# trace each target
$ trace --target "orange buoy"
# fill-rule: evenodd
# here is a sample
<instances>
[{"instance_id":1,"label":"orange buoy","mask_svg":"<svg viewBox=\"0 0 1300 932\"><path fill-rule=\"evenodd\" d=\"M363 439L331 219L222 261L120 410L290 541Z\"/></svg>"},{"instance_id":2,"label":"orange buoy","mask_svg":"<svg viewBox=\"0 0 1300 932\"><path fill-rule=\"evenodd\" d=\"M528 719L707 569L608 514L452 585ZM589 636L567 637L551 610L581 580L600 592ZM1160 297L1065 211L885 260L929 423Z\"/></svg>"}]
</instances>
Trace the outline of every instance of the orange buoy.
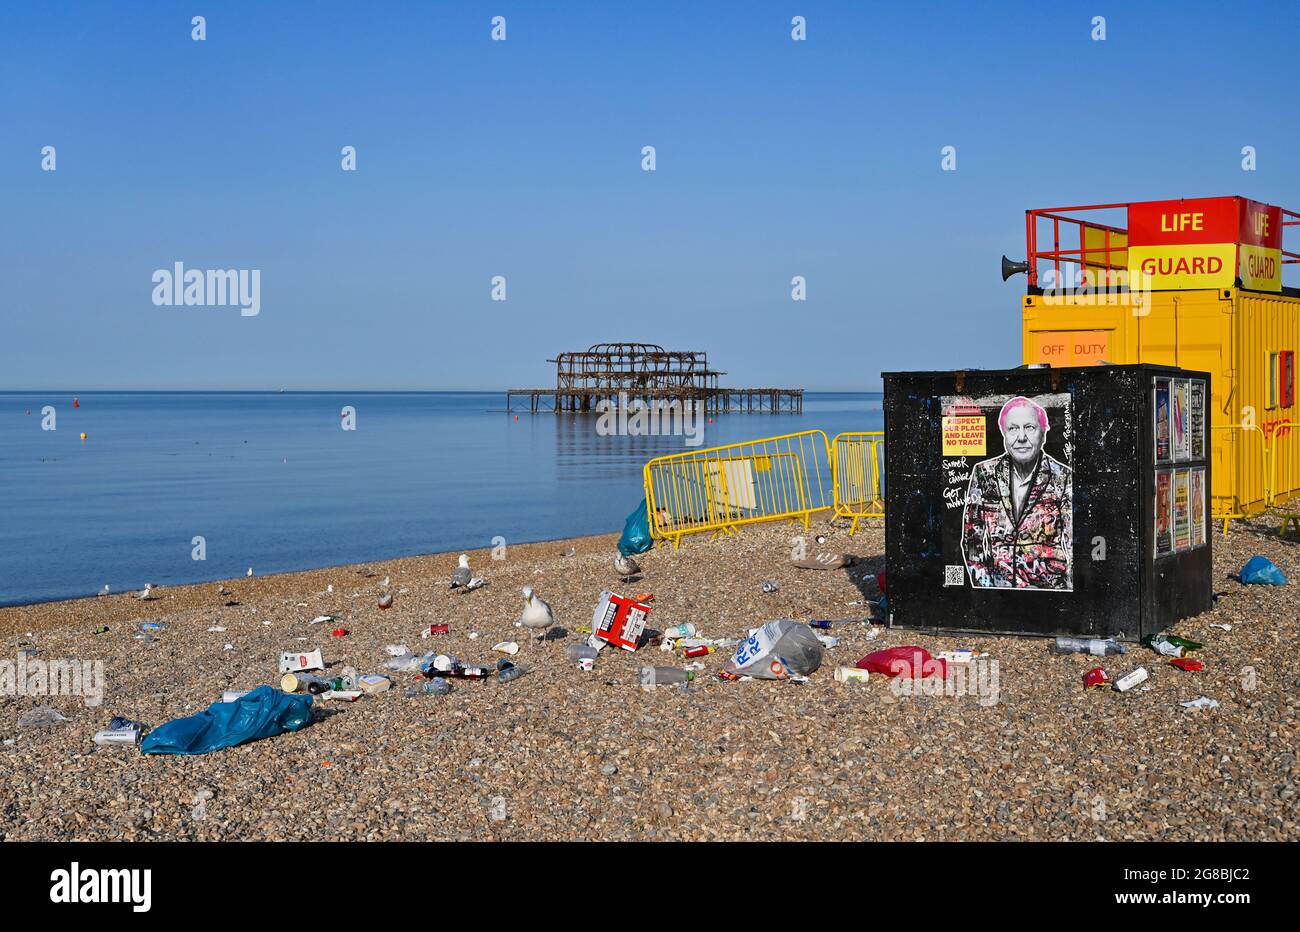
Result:
<instances>
[{"instance_id":1,"label":"orange buoy","mask_svg":"<svg viewBox=\"0 0 1300 932\"><path fill-rule=\"evenodd\" d=\"M79 399L75 397L74 396L73 407L75 408L79 408Z\"/></svg>"}]
</instances>

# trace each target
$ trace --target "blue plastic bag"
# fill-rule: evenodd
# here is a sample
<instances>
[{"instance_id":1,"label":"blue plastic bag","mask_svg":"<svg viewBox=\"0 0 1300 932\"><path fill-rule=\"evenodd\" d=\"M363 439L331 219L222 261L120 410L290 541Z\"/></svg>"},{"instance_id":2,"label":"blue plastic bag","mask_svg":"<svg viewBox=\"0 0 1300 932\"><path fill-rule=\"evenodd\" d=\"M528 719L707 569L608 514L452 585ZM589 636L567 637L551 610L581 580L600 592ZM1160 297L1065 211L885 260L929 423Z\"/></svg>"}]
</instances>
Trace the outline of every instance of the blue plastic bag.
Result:
<instances>
[{"instance_id":1,"label":"blue plastic bag","mask_svg":"<svg viewBox=\"0 0 1300 932\"><path fill-rule=\"evenodd\" d=\"M1281 570L1263 555L1255 555L1242 567L1239 576L1241 582L1245 584L1286 585L1287 581Z\"/></svg>"},{"instance_id":2,"label":"blue plastic bag","mask_svg":"<svg viewBox=\"0 0 1300 932\"><path fill-rule=\"evenodd\" d=\"M649 529L647 504L644 497L638 508L628 516L623 532L618 544L618 551L624 556L643 553L649 551L653 546L653 540Z\"/></svg>"},{"instance_id":3,"label":"blue plastic bag","mask_svg":"<svg viewBox=\"0 0 1300 932\"><path fill-rule=\"evenodd\" d=\"M167 722L155 729L144 738L140 746L141 753L166 754L201 754L300 729L310 722L313 698L308 694L291 694L263 685L230 703L217 702L201 713Z\"/></svg>"}]
</instances>

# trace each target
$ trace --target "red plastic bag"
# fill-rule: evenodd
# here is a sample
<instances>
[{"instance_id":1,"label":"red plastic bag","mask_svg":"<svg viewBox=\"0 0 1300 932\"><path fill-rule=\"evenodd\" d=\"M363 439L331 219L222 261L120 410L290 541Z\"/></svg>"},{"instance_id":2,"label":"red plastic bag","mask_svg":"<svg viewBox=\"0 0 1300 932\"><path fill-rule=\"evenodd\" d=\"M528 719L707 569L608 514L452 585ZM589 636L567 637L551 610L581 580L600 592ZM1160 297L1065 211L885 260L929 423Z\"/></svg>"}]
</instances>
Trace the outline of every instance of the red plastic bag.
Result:
<instances>
[{"instance_id":1,"label":"red plastic bag","mask_svg":"<svg viewBox=\"0 0 1300 932\"><path fill-rule=\"evenodd\" d=\"M902 676L910 679L927 677L937 675L946 679L947 673L947 661L933 659L927 650L918 646L900 646L871 653L858 661L856 667L886 676Z\"/></svg>"}]
</instances>

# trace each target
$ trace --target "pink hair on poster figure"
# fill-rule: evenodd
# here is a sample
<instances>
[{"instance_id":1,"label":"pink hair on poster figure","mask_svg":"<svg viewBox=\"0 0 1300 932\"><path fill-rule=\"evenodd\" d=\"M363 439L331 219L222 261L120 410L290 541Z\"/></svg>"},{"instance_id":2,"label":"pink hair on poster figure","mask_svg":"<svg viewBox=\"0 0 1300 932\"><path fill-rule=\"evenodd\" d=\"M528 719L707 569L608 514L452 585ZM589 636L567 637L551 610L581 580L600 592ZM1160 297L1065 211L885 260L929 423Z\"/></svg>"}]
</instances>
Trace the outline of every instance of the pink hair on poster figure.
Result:
<instances>
[{"instance_id":1,"label":"pink hair on poster figure","mask_svg":"<svg viewBox=\"0 0 1300 932\"><path fill-rule=\"evenodd\" d=\"M1005 420L1009 411L1017 407L1026 405L1030 406L1036 411L1040 427L1044 434L1048 432L1049 426L1046 410L1036 402L1024 396L1016 396L1004 404L999 413L998 422L1000 430L1005 432Z\"/></svg>"}]
</instances>

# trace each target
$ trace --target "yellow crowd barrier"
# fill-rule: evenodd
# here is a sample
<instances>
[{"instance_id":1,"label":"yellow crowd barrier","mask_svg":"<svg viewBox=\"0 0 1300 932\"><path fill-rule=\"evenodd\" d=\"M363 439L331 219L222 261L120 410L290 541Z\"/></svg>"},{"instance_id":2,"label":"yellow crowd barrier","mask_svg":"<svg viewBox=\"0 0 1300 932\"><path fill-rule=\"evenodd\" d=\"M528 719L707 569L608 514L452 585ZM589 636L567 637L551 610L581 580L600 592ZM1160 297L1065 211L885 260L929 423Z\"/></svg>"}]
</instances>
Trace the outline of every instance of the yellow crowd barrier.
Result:
<instances>
[{"instance_id":1,"label":"yellow crowd barrier","mask_svg":"<svg viewBox=\"0 0 1300 932\"><path fill-rule=\"evenodd\" d=\"M874 517L884 518L883 475L884 434L880 431L839 433L834 439L832 447L834 509L836 516L852 519L849 534L854 535L862 519Z\"/></svg>"},{"instance_id":2,"label":"yellow crowd barrier","mask_svg":"<svg viewBox=\"0 0 1300 932\"><path fill-rule=\"evenodd\" d=\"M811 513L834 506L830 448L824 431L813 430L652 458L644 468L644 481L651 534L657 540L671 540L676 548L684 535L701 532L732 533L741 525L783 519L801 520L809 528Z\"/></svg>"}]
</instances>

